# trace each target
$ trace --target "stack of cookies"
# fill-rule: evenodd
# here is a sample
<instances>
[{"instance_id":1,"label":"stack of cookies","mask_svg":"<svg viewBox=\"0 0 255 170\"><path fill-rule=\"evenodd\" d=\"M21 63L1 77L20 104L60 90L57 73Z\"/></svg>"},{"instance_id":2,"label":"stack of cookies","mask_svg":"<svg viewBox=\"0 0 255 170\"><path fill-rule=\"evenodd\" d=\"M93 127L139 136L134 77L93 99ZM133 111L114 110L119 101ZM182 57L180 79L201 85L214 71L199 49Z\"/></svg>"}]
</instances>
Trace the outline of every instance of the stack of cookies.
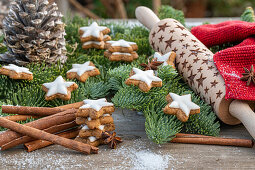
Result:
<instances>
[{"instance_id":1,"label":"stack of cookies","mask_svg":"<svg viewBox=\"0 0 255 170\"><path fill-rule=\"evenodd\" d=\"M83 44L82 47L84 49L95 48L100 49L104 49L105 45L105 41L107 41L111 40L111 37L108 35L107 35L110 31L110 29L104 26L97 26L99 25L95 22L93 22L90 26L84 27L82 27L79 29L80 39Z\"/></svg>"},{"instance_id":2,"label":"stack of cookies","mask_svg":"<svg viewBox=\"0 0 255 170\"><path fill-rule=\"evenodd\" d=\"M108 102L105 98L101 98L103 99L93 100L84 100L84 105L80 107L76 114L76 124L81 125L81 129L78 136L75 140L94 146L97 146L101 144L104 144L104 141L102 137L103 132L108 131L106 132L112 131L116 130L115 129L114 121L111 115L114 111L115 109L113 104Z\"/></svg>"},{"instance_id":3,"label":"stack of cookies","mask_svg":"<svg viewBox=\"0 0 255 170\"><path fill-rule=\"evenodd\" d=\"M105 45L106 50L107 49L104 53L105 58L106 57L111 61L124 61L131 62L136 59L138 58L138 54L136 52L138 49L138 47L136 43L134 42L129 42L122 39L121 40L115 41L107 41Z\"/></svg>"}]
</instances>

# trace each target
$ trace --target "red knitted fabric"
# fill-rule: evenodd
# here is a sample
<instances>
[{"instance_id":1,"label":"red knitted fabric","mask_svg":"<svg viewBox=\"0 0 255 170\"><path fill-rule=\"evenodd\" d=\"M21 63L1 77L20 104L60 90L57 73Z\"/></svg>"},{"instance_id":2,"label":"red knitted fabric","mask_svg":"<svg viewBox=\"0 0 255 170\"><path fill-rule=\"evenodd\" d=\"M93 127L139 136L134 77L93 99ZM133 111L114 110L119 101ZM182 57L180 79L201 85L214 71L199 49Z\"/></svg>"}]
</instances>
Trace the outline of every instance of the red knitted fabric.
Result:
<instances>
[{"instance_id":1,"label":"red knitted fabric","mask_svg":"<svg viewBox=\"0 0 255 170\"><path fill-rule=\"evenodd\" d=\"M248 38L238 45L218 52L214 55L214 61L220 73L221 74L225 81L226 89L226 94L225 98L228 99L232 98L233 99L247 100L251 100L255 101L255 86L252 82L250 86L246 86L246 81L241 81L240 79L245 71L244 71L243 67L245 67L250 70L252 63L255 67L255 38L249 37L251 38ZM237 34L234 34L230 37L232 37Z\"/></svg>"},{"instance_id":2,"label":"red knitted fabric","mask_svg":"<svg viewBox=\"0 0 255 170\"><path fill-rule=\"evenodd\" d=\"M214 46L215 45L219 45L223 44L227 42L240 42L245 39L255 34L255 23L251 23L242 21L227 21L217 24L210 24L198 26L191 29L191 33L197 37L200 41L208 47Z\"/></svg>"}]
</instances>

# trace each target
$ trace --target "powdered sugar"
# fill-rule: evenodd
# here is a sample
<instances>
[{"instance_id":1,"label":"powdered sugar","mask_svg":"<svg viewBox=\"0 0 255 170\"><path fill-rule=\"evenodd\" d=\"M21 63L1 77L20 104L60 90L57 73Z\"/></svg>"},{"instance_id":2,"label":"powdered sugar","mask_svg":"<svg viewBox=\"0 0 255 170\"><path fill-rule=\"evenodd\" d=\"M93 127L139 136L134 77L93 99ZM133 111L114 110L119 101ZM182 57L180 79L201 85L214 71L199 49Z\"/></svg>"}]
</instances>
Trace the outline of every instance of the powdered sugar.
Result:
<instances>
[{"instance_id":1,"label":"powdered sugar","mask_svg":"<svg viewBox=\"0 0 255 170\"><path fill-rule=\"evenodd\" d=\"M134 168L137 169L158 169L156 170L163 169L167 169L168 167L169 156L165 155L164 156L157 154L154 153L148 150L144 150L136 153L135 155L137 159L135 162L136 167Z\"/></svg>"},{"instance_id":2,"label":"powdered sugar","mask_svg":"<svg viewBox=\"0 0 255 170\"><path fill-rule=\"evenodd\" d=\"M156 147L160 147L159 146L155 146L155 144L149 145L145 143L146 142L140 139L137 139L132 142L131 147L125 146L118 147L115 151L114 149L111 154L121 157L125 158L120 164L118 167L114 167L111 169L128 169L141 170L139 169L146 170L161 170L171 168L175 165L169 165L169 163L174 161L176 163L177 161L169 154L163 154L162 152L158 151L153 151L154 149L152 148ZM132 167L128 168L124 168L125 165L129 165Z\"/></svg>"}]
</instances>

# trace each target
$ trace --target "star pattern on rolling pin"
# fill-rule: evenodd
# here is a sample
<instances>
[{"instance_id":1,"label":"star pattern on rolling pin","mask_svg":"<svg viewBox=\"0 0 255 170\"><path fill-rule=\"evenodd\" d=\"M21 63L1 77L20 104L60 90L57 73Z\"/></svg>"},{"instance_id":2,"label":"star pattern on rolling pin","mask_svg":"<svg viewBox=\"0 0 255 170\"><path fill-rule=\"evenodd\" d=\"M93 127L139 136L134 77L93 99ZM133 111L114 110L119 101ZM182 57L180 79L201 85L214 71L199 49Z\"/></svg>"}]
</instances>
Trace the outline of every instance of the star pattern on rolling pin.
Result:
<instances>
[{"instance_id":1,"label":"star pattern on rolling pin","mask_svg":"<svg viewBox=\"0 0 255 170\"><path fill-rule=\"evenodd\" d=\"M160 22L152 31L150 37L154 41L150 41L153 48L160 52L164 54L167 51L172 51L176 52L177 58L176 62L176 66L179 70L179 74L184 77L188 83L197 94L201 95L201 98L210 103L212 107L216 106L217 101L216 99L222 98L224 93L223 85L219 80L220 75L213 61L212 53L208 51L208 50L205 46L201 45L199 40L197 40L194 36L190 35L189 31L178 22L174 20L170 23L165 21ZM207 74L209 71L209 75Z\"/></svg>"},{"instance_id":2,"label":"star pattern on rolling pin","mask_svg":"<svg viewBox=\"0 0 255 170\"><path fill-rule=\"evenodd\" d=\"M197 63L200 59L199 58L195 58L194 60L193 58L193 63Z\"/></svg>"},{"instance_id":3,"label":"star pattern on rolling pin","mask_svg":"<svg viewBox=\"0 0 255 170\"><path fill-rule=\"evenodd\" d=\"M178 26L174 28L178 28L182 30L186 29L186 28L180 25L176 25Z\"/></svg>"},{"instance_id":4,"label":"star pattern on rolling pin","mask_svg":"<svg viewBox=\"0 0 255 170\"><path fill-rule=\"evenodd\" d=\"M192 56L193 54L196 58L198 54L203 52L199 50L201 48L199 48L195 50L190 50L191 52L189 56L188 57Z\"/></svg>"},{"instance_id":5,"label":"star pattern on rolling pin","mask_svg":"<svg viewBox=\"0 0 255 170\"><path fill-rule=\"evenodd\" d=\"M179 50L175 47L172 51L176 53L176 52Z\"/></svg>"},{"instance_id":6,"label":"star pattern on rolling pin","mask_svg":"<svg viewBox=\"0 0 255 170\"><path fill-rule=\"evenodd\" d=\"M208 65L209 60L207 59L203 59L202 65L203 64L207 64Z\"/></svg>"},{"instance_id":7,"label":"star pattern on rolling pin","mask_svg":"<svg viewBox=\"0 0 255 170\"><path fill-rule=\"evenodd\" d=\"M175 31L174 30L170 30L169 33L174 33Z\"/></svg>"},{"instance_id":8,"label":"star pattern on rolling pin","mask_svg":"<svg viewBox=\"0 0 255 170\"><path fill-rule=\"evenodd\" d=\"M162 34L160 38L158 38L160 43L163 41L164 37L163 38Z\"/></svg>"},{"instance_id":9,"label":"star pattern on rolling pin","mask_svg":"<svg viewBox=\"0 0 255 170\"><path fill-rule=\"evenodd\" d=\"M162 25L157 26L159 27L158 33L161 31L165 32L165 29L170 26L167 25L167 23L165 23Z\"/></svg>"},{"instance_id":10,"label":"star pattern on rolling pin","mask_svg":"<svg viewBox=\"0 0 255 170\"><path fill-rule=\"evenodd\" d=\"M203 81L208 77L203 77L203 74L200 75L200 78L196 79L197 83L198 81L198 89L201 85L203 88Z\"/></svg>"},{"instance_id":11,"label":"star pattern on rolling pin","mask_svg":"<svg viewBox=\"0 0 255 170\"><path fill-rule=\"evenodd\" d=\"M186 67L188 63L189 62L185 59L186 60L182 63L183 67L183 68L187 68Z\"/></svg>"},{"instance_id":12,"label":"star pattern on rolling pin","mask_svg":"<svg viewBox=\"0 0 255 170\"><path fill-rule=\"evenodd\" d=\"M172 43L175 41L177 41L173 39L173 36L170 36L172 37L168 40L166 42L165 40L166 46L165 50L166 49L169 47L171 50L172 46Z\"/></svg>"},{"instance_id":13,"label":"star pattern on rolling pin","mask_svg":"<svg viewBox=\"0 0 255 170\"><path fill-rule=\"evenodd\" d=\"M182 52L183 53L179 54L180 58L184 58L182 57L186 54L182 51Z\"/></svg>"},{"instance_id":14,"label":"star pattern on rolling pin","mask_svg":"<svg viewBox=\"0 0 255 170\"><path fill-rule=\"evenodd\" d=\"M216 99L218 98L221 98L221 95L224 93L220 90L216 93L216 96L217 94Z\"/></svg>"},{"instance_id":15,"label":"star pattern on rolling pin","mask_svg":"<svg viewBox=\"0 0 255 170\"><path fill-rule=\"evenodd\" d=\"M202 69L203 70L201 66L198 70L197 68L198 73L201 73Z\"/></svg>"},{"instance_id":16,"label":"star pattern on rolling pin","mask_svg":"<svg viewBox=\"0 0 255 170\"><path fill-rule=\"evenodd\" d=\"M155 30L152 34L153 39L154 38L156 34Z\"/></svg>"},{"instance_id":17,"label":"star pattern on rolling pin","mask_svg":"<svg viewBox=\"0 0 255 170\"><path fill-rule=\"evenodd\" d=\"M213 87L217 87L215 86L219 83L215 80L212 82L211 83L211 88Z\"/></svg>"},{"instance_id":18,"label":"star pattern on rolling pin","mask_svg":"<svg viewBox=\"0 0 255 170\"><path fill-rule=\"evenodd\" d=\"M209 88L206 86L205 90L204 88L205 94L208 94Z\"/></svg>"},{"instance_id":19,"label":"star pattern on rolling pin","mask_svg":"<svg viewBox=\"0 0 255 170\"><path fill-rule=\"evenodd\" d=\"M187 67L188 71L191 71L192 65L191 64Z\"/></svg>"},{"instance_id":20,"label":"star pattern on rolling pin","mask_svg":"<svg viewBox=\"0 0 255 170\"><path fill-rule=\"evenodd\" d=\"M193 71L191 71L189 78L188 76L189 82L191 86L194 85L194 78L195 78L197 74L193 74Z\"/></svg>"},{"instance_id":21,"label":"star pattern on rolling pin","mask_svg":"<svg viewBox=\"0 0 255 170\"><path fill-rule=\"evenodd\" d=\"M151 44L154 49L155 47L155 42L153 41L152 40Z\"/></svg>"}]
</instances>

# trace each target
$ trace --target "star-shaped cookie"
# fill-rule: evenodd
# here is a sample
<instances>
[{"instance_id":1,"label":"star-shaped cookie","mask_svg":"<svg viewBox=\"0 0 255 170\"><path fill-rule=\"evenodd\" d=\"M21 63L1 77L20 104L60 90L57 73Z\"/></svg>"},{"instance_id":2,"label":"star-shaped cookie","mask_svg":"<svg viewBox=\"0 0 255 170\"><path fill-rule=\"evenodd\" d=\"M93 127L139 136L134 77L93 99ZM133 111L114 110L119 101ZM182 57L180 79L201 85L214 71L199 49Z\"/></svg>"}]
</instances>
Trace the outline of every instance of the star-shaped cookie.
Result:
<instances>
[{"instance_id":1,"label":"star-shaped cookie","mask_svg":"<svg viewBox=\"0 0 255 170\"><path fill-rule=\"evenodd\" d=\"M83 101L84 103L84 105L80 107L76 114L76 117L90 117L92 119L97 119L102 116L102 115L107 113L109 114L113 112L114 112L115 109L113 103L107 102L108 101L104 98L96 100L90 100L88 99Z\"/></svg>"},{"instance_id":2,"label":"star-shaped cookie","mask_svg":"<svg viewBox=\"0 0 255 170\"><path fill-rule=\"evenodd\" d=\"M153 58L157 60L155 61L159 61L164 62L163 65L163 66L170 65L174 68L175 68L175 66L174 62L176 57L176 53L174 52L170 52L163 55L159 54L161 53L156 52L153 57L155 57Z\"/></svg>"},{"instance_id":3,"label":"star-shaped cookie","mask_svg":"<svg viewBox=\"0 0 255 170\"><path fill-rule=\"evenodd\" d=\"M48 100L52 100L56 98L59 98L63 100L70 100L71 98L71 92L77 89L78 87L78 85L74 82L67 82L62 78L64 77L60 76L56 78L56 80L50 83L44 83L42 86L43 91L47 92L46 93L45 99Z\"/></svg>"},{"instance_id":4,"label":"star-shaped cookie","mask_svg":"<svg viewBox=\"0 0 255 170\"><path fill-rule=\"evenodd\" d=\"M129 42L122 39L121 39L117 41L106 41L106 43L105 48L109 50L111 52L115 52L130 53L134 51L137 51L138 49L138 47L136 43L134 42Z\"/></svg>"},{"instance_id":5,"label":"star-shaped cookie","mask_svg":"<svg viewBox=\"0 0 255 170\"><path fill-rule=\"evenodd\" d=\"M95 76L100 75L100 72L91 61L89 61L82 64L74 64L72 65L72 69L67 72L67 78L70 79L75 79L75 78L82 82L84 82L91 76Z\"/></svg>"},{"instance_id":6,"label":"star-shaped cookie","mask_svg":"<svg viewBox=\"0 0 255 170\"><path fill-rule=\"evenodd\" d=\"M4 66L1 68L0 69L0 74L8 76L12 79L16 79L29 80L33 80L33 73L29 71L29 69L24 67L20 67L13 64L9 64L8 66Z\"/></svg>"},{"instance_id":7,"label":"star-shaped cookie","mask_svg":"<svg viewBox=\"0 0 255 170\"><path fill-rule=\"evenodd\" d=\"M154 71L152 70L143 71L137 68L133 68L131 72L130 77L124 82L128 85L134 85L139 87L143 92L147 92L153 87L162 87L162 80L154 75Z\"/></svg>"},{"instance_id":8,"label":"star-shaped cookie","mask_svg":"<svg viewBox=\"0 0 255 170\"><path fill-rule=\"evenodd\" d=\"M187 122L189 118L189 115L197 114L200 113L200 107L196 104L192 102L190 94L181 96L178 95L173 93L169 93L166 98L169 103L163 110L166 114L176 115L179 120L183 122Z\"/></svg>"},{"instance_id":9,"label":"star-shaped cookie","mask_svg":"<svg viewBox=\"0 0 255 170\"><path fill-rule=\"evenodd\" d=\"M104 26L100 26L95 22L94 22L89 26L85 27L81 27L79 30L79 34L82 36L80 38L82 42L91 41L103 41L104 37L104 34L108 34L110 31L110 29Z\"/></svg>"}]
</instances>

